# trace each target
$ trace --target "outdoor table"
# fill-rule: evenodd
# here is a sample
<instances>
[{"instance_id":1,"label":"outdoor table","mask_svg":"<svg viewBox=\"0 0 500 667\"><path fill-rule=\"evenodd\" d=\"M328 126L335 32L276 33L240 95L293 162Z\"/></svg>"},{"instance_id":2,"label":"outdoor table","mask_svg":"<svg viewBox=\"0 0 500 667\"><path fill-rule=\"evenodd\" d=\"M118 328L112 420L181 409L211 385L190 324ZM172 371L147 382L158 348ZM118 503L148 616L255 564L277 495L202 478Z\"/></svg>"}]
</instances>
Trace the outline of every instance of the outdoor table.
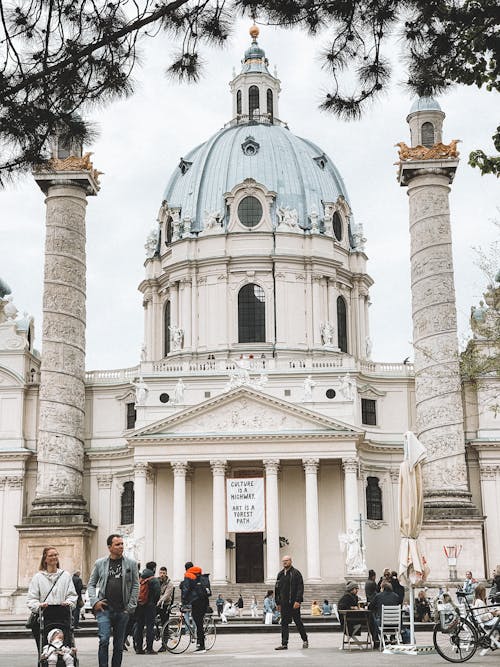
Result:
<instances>
[{"instance_id":1,"label":"outdoor table","mask_svg":"<svg viewBox=\"0 0 500 667\"><path fill-rule=\"evenodd\" d=\"M368 650L373 649L373 640L370 628L370 619L372 612L367 609L359 608L361 609L338 610L339 615L343 626L342 648L344 651L346 644L350 651L352 645L362 650ZM360 641L357 636L350 635L348 628L348 620L351 627L359 624L361 633L366 633L366 639Z\"/></svg>"}]
</instances>

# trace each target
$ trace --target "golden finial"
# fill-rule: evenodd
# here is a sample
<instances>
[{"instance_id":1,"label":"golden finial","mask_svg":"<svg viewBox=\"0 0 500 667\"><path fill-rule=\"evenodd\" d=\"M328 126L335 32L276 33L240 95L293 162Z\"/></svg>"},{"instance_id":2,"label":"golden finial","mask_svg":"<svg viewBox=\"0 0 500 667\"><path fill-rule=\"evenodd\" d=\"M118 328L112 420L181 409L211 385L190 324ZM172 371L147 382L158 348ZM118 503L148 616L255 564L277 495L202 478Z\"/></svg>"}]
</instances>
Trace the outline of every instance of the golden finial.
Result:
<instances>
[{"instance_id":1,"label":"golden finial","mask_svg":"<svg viewBox=\"0 0 500 667\"><path fill-rule=\"evenodd\" d=\"M256 40L259 35L260 31L257 25L254 23L251 27L250 26L249 33L253 40Z\"/></svg>"}]
</instances>

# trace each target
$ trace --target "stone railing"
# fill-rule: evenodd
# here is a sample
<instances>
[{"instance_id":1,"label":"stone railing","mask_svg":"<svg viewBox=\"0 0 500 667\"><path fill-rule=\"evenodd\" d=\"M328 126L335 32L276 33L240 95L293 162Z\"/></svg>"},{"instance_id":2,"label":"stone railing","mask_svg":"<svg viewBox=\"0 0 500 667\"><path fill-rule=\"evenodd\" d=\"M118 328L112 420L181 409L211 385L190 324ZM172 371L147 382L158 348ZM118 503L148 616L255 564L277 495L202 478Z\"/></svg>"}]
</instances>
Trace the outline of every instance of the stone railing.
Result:
<instances>
[{"instance_id":1,"label":"stone railing","mask_svg":"<svg viewBox=\"0 0 500 667\"><path fill-rule=\"evenodd\" d=\"M395 363L383 363L367 361L356 362L350 357L340 355L332 358L308 357L291 359L279 358L264 358L246 359L243 368L252 373L268 372L281 373L300 371L308 371L318 373L338 372L349 373L361 372L367 375L394 377L413 377L413 364ZM194 374L221 375L226 376L232 371L242 367L236 359L215 359L203 361L177 360L166 359L158 362L142 362L141 369L144 376L160 376L169 375L176 376ZM140 366L135 366L123 369L87 371L85 380L87 384L100 384L129 383L139 375Z\"/></svg>"}]
</instances>

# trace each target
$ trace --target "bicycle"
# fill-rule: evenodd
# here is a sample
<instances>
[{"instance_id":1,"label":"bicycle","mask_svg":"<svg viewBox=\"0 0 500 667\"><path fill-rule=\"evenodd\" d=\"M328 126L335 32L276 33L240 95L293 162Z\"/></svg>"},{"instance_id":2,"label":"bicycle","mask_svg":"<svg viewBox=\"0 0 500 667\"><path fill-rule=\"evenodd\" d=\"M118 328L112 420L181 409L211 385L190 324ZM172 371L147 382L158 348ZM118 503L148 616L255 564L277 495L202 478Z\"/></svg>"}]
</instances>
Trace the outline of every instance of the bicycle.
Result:
<instances>
[{"instance_id":1,"label":"bicycle","mask_svg":"<svg viewBox=\"0 0 500 667\"><path fill-rule=\"evenodd\" d=\"M436 623L433 630L433 643L437 653L447 661L457 663L464 662L472 658L478 648L495 650L498 646L498 642L493 633L498 632L500 628L500 617L495 625L486 629L477 619L478 610L471 608L465 593L457 590L457 597L463 600L466 615L462 615L461 610L454 604L449 595L441 607L435 606Z\"/></svg>"},{"instance_id":2,"label":"bicycle","mask_svg":"<svg viewBox=\"0 0 500 667\"><path fill-rule=\"evenodd\" d=\"M174 614L162 628L162 642L169 652L176 654L184 653L189 647L191 643L196 642L196 628L190 614L187 618L188 609L182 608L174 604L171 610ZM212 612L205 614L204 619L205 649L209 650L214 646L216 638L216 628Z\"/></svg>"}]
</instances>

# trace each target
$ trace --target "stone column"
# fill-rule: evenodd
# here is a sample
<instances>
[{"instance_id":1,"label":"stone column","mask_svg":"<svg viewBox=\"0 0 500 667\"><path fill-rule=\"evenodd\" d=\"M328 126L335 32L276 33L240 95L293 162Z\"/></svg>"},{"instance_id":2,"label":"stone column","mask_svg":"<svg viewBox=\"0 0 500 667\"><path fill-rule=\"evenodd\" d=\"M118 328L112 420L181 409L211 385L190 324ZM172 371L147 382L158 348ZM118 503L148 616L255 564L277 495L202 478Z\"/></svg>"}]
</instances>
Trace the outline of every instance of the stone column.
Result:
<instances>
[{"instance_id":1,"label":"stone column","mask_svg":"<svg viewBox=\"0 0 500 667\"><path fill-rule=\"evenodd\" d=\"M187 277L181 280L180 285L180 301L181 323L184 333L184 348L192 349L192 322L191 318L192 306L192 297L191 278Z\"/></svg>"},{"instance_id":2,"label":"stone column","mask_svg":"<svg viewBox=\"0 0 500 667\"><path fill-rule=\"evenodd\" d=\"M266 584L274 584L277 574L280 568L279 520L279 506L278 483L279 459L264 459L263 463L265 467L266 485Z\"/></svg>"},{"instance_id":3,"label":"stone column","mask_svg":"<svg viewBox=\"0 0 500 667\"><path fill-rule=\"evenodd\" d=\"M111 511L111 492L113 477L113 475L109 473L98 473L97 475L98 497L99 519L98 540L98 544L105 544L108 535L115 530L116 525L113 525Z\"/></svg>"},{"instance_id":4,"label":"stone column","mask_svg":"<svg viewBox=\"0 0 500 667\"><path fill-rule=\"evenodd\" d=\"M186 560L186 476L189 466L187 461L177 461L171 463L173 471L174 479L173 516L172 518L173 544L173 558L172 569L174 581L182 581L184 570L184 564Z\"/></svg>"},{"instance_id":5,"label":"stone column","mask_svg":"<svg viewBox=\"0 0 500 667\"><path fill-rule=\"evenodd\" d=\"M357 478L358 466L358 461L356 458L342 459L342 464L344 472L344 502L345 524L346 530L350 529L355 529L359 527L359 515L358 492Z\"/></svg>"},{"instance_id":6,"label":"stone column","mask_svg":"<svg viewBox=\"0 0 500 667\"><path fill-rule=\"evenodd\" d=\"M318 489L317 475L319 464L319 459L315 458L303 459L303 463L305 474L306 496L306 542L307 564L307 581L310 583L316 583L321 581L320 570L320 551L319 528Z\"/></svg>"},{"instance_id":7,"label":"stone column","mask_svg":"<svg viewBox=\"0 0 500 667\"><path fill-rule=\"evenodd\" d=\"M213 477L213 515L212 519L213 525L212 539L213 559L212 575L213 583L219 585L227 583L226 570L226 517L225 494L225 475L227 462L223 460L210 461Z\"/></svg>"},{"instance_id":8,"label":"stone column","mask_svg":"<svg viewBox=\"0 0 500 667\"><path fill-rule=\"evenodd\" d=\"M146 485L149 468L148 463L139 462L134 465L134 531L133 535L137 550L137 557L138 561L144 564L146 533L146 527L148 520L146 498Z\"/></svg>"},{"instance_id":9,"label":"stone column","mask_svg":"<svg viewBox=\"0 0 500 667\"><path fill-rule=\"evenodd\" d=\"M424 504L427 518L457 518L457 511L467 514L474 512L468 487L457 335L457 324L454 283L449 202L450 185L459 161L452 158L401 162L400 183L408 187L411 249L411 280L417 435L427 449L427 458L423 466Z\"/></svg>"},{"instance_id":10,"label":"stone column","mask_svg":"<svg viewBox=\"0 0 500 667\"><path fill-rule=\"evenodd\" d=\"M12 603L12 594L16 591L18 584L18 568L23 566L18 557L19 536L16 527L22 521L23 503L23 475L10 475L0 480L0 492L3 496L2 514L0 518L2 524L0 550L0 554L2 565L0 569L0 609L7 610Z\"/></svg>"},{"instance_id":11,"label":"stone column","mask_svg":"<svg viewBox=\"0 0 500 667\"><path fill-rule=\"evenodd\" d=\"M80 515L80 521L88 521L88 514L82 492L84 446L83 441L83 425L85 405L84 375L85 369L86 285L86 234L85 221L86 197L98 193L97 175L88 159L74 157L70 170L66 160L50 160L51 170L36 171L35 179L46 195L46 231L43 299L42 356L39 398L39 423L37 447L38 466L36 491L31 517L47 517L51 522L55 517L70 516L71 523L77 523L76 517Z\"/></svg>"},{"instance_id":12,"label":"stone column","mask_svg":"<svg viewBox=\"0 0 500 667\"><path fill-rule=\"evenodd\" d=\"M488 463L480 461L480 470L481 495L483 503L483 512L486 517L485 522L485 542L487 550L486 555L486 574L489 578L491 572L492 572L500 561L500 518L498 508L498 500L500 496L500 465L493 463Z\"/></svg>"}]
</instances>

